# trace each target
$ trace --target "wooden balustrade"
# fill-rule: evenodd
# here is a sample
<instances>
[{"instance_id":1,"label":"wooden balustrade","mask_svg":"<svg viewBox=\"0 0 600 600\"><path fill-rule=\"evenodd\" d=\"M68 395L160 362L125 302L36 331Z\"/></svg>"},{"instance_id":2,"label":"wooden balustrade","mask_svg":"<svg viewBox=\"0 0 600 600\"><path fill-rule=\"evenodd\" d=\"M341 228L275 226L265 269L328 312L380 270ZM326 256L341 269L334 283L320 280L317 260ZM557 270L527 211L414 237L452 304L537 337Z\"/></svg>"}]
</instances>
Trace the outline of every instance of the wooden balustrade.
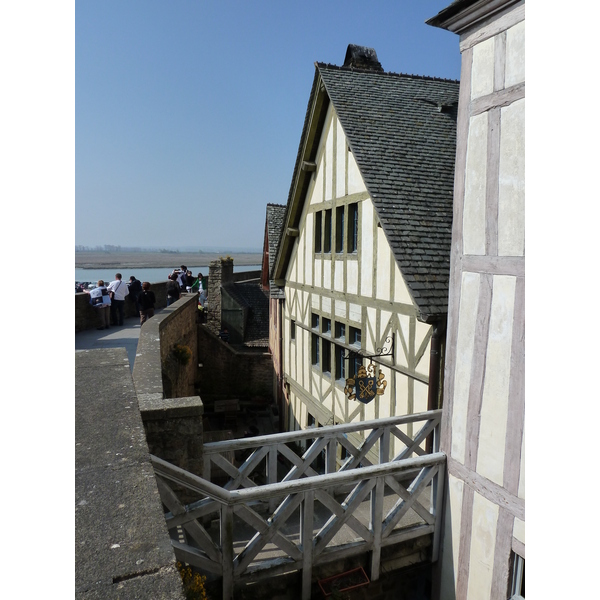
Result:
<instances>
[{"instance_id":1,"label":"wooden balustrade","mask_svg":"<svg viewBox=\"0 0 600 600\"><path fill-rule=\"evenodd\" d=\"M223 598L232 599L234 581L252 581L296 569L302 571L302 599L309 599L313 566L367 552L371 552L371 580L379 579L381 548L424 535L433 535L432 559L437 560L445 455L437 451L440 410L414 415L208 444L204 445L205 479L151 456L170 531L179 527L185 532L186 543L172 540L177 558L206 572L223 578ZM174 490L182 488L197 494L200 500L184 506ZM215 466L229 478L222 486L208 479ZM401 428L409 423L422 423L413 437L408 436ZM238 452L248 453L238 466L226 459ZM424 441L433 432L433 453L426 455ZM293 449L293 444L311 442L300 457ZM349 434L365 433L362 445L349 441ZM340 459L339 448L344 448L348 456ZM392 454L392 438L398 441Z\"/></svg>"}]
</instances>

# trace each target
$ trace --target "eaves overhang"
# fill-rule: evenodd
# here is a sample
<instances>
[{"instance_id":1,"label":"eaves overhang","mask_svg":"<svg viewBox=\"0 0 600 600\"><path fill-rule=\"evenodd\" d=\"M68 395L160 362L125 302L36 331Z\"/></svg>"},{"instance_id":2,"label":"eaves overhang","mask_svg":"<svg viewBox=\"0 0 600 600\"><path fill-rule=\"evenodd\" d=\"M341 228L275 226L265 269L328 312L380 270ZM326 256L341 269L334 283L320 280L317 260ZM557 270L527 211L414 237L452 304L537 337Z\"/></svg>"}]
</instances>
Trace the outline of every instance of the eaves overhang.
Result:
<instances>
[{"instance_id":1,"label":"eaves overhang","mask_svg":"<svg viewBox=\"0 0 600 600\"><path fill-rule=\"evenodd\" d=\"M425 21L429 25L445 29L454 33L461 34L466 30L499 12L513 5L524 4L524 0L457 0L441 11L435 16Z\"/></svg>"}]
</instances>

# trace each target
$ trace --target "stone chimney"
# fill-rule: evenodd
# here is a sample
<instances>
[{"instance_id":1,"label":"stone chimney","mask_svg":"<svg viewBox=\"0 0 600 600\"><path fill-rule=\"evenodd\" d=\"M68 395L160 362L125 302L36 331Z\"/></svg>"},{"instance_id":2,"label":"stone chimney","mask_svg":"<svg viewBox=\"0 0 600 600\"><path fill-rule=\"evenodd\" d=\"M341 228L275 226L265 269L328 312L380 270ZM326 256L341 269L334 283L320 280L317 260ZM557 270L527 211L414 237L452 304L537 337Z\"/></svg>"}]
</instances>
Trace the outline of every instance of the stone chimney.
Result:
<instances>
[{"instance_id":1,"label":"stone chimney","mask_svg":"<svg viewBox=\"0 0 600 600\"><path fill-rule=\"evenodd\" d=\"M349 44L347 49L346 56L344 61L343 68L365 70L377 72L384 72L383 68L378 60L375 49L363 46L359 46L354 44Z\"/></svg>"},{"instance_id":2,"label":"stone chimney","mask_svg":"<svg viewBox=\"0 0 600 600\"><path fill-rule=\"evenodd\" d=\"M208 304L207 327L214 333L218 335L221 329L221 309L222 305L221 296L221 286L233 281L233 259L229 258L221 258L211 262L209 266Z\"/></svg>"}]
</instances>

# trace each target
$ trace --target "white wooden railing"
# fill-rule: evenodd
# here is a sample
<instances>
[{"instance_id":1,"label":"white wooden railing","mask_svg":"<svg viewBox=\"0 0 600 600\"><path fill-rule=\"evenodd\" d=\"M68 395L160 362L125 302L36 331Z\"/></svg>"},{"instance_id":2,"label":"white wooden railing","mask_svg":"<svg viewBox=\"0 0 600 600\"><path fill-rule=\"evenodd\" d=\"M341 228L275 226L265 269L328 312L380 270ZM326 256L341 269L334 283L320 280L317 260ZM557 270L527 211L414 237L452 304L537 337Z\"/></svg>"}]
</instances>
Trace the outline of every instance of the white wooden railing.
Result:
<instances>
[{"instance_id":1,"label":"white wooden railing","mask_svg":"<svg viewBox=\"0 0 600 600\"><path fill-rule=\"evenodd\" d=\"M367 552L371 552L371 580L379 579L381 548L425 535L433 535L432 560L437 560L445 455L438 451L438 433L441 414L440 410L406 416L214 443L204 445L205 478L201 478L156 457L151 457L169 529L183 528L188 542L172 541L177 559L223 578L223 599L233 598L234 581L260 579L296 569L302 571L302 599L309 599L313 566ZM199 500L185 506L178 496L182 489L199 496ZM208 481L216 466L228 479L222 486ZM425 453L425 438L433 436L432 454ZM250 454L236 467L236 454ZM293 449L307 445L301 457ZM362 433L365 440L357 444L350 440L360 439ZM341 447L347 456L341 460ZM413 436L407 434L411 429L416 430Z\"/></svg>"}]
</instances>

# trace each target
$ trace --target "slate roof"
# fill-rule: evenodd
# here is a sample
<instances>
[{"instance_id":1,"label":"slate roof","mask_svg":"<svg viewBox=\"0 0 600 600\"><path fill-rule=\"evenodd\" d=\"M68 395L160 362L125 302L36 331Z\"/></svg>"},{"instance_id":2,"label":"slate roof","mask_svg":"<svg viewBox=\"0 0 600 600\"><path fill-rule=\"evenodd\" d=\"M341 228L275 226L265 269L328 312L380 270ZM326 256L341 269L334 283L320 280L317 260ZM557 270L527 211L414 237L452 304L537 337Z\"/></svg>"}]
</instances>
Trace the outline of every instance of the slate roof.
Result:
<instances>
[{"instance_id":1,"label":"slate roof","mask_svg":"<svg viewBox=\"0 0 600 600\"><path fill-rule=\"evenodd\" d=\"M455 81L380 72L364 72L318 63L317 68L343 128L396 260L422 315L439 315L447 312L456 136L456 111L458 102L459 82Z\"/></svg>"},{"instance_id":2,"label":"slate roof","mask_svg":"<svg viewBox=\"0 0 600 600\"><path fill-rule=\"evenodd\" d=\"M272 273L279 243L283 229L286 209L286 205L272 204L267 204L266 222L268 241L269 263L269 274Z\"/></svg>"},{"instance_id":3,"label":"slate roof","mask_svg":"<svg viewBox=\"0 0 600 600\"><path fill-rule=\"evenodd\" d=\"M285 225L294 227L301 210L293 205L308 188L300 164L314 155L322 131L313 132L315 121L321 129L328 101L332 103L345 133L389 244L423 320L447 314L455 155L456 149L456 118L459 88L459 81L316 63L316 69L289 197ZM290 251L281 243L277 260L287 261ZM327 99L320 100L322 82Z\"/></svg>"},{"instance_id":4,"label":"slate roof","mask_svg":"<svg viewBox=\"0 0 600 600\"><path fill-rule=\"evenodd\" d=\"M269 340L269 306L268 297L263 290L258 279L249 281L236 283L228 283L222 286L232 298L242 307L250 309L247 322L245 333L244 345L249 347L268 348Z\"/></svg>"}]
</instances>

